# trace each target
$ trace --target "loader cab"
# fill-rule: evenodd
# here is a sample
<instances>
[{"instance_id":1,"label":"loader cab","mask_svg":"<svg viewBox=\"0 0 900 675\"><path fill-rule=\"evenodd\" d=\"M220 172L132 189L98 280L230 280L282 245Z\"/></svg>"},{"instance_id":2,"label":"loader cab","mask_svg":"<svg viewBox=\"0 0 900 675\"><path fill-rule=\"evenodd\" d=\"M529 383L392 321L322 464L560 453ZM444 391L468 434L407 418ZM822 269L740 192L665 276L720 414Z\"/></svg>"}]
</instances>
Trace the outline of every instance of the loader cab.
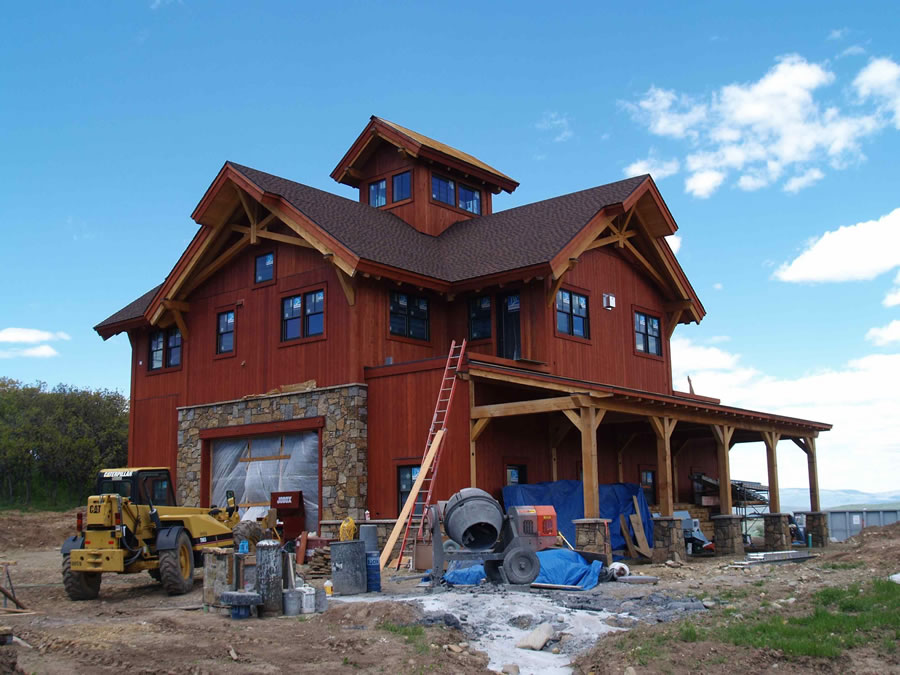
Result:
<instances>
[{"instance_id":1,"label":"loader cab","mask_svg":"<svg viewBox=\"0 0 900 675\"><path fill-rule=\"evenodd\" d=\"M105 469L98 472L97 487L97 494L118 494L129 499L134 504L147 504L151 503L155 506L176 506L174 488L167 468L143 468L139 469Z\"/></svg>"}]
</instances>

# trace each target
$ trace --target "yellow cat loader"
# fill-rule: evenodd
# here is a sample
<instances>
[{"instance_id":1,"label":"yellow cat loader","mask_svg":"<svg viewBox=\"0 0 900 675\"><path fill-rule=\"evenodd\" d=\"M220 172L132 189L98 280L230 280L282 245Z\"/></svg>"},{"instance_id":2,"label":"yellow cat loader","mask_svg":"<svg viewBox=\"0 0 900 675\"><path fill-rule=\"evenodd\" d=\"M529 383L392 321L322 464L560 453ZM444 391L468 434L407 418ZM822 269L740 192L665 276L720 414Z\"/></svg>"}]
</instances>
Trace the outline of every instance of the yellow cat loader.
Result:
<instances>
[{"instance_id":1,"label":"yellow cat loader","mask_svg":"<svg viewBox=\"0 0 900 675\"><path fill-rule=\"evenodd\" d=\"M88 498L86 514L77 513L77 534L66 539L61 548L63 581L66 592L72 600L88 600L98 597L102 573L137 573L145 570L162 585L169 594L182 594L192 590L194 568L201 564L203 549L209 547L232 547L235 540L248 539L253 547L263 533L256 522L240 522L233 495L229 490L226 508L199 508L177 507L168 468L150 468L102 469L98 475L97 494Z\"/></svg>"}]
</instances>

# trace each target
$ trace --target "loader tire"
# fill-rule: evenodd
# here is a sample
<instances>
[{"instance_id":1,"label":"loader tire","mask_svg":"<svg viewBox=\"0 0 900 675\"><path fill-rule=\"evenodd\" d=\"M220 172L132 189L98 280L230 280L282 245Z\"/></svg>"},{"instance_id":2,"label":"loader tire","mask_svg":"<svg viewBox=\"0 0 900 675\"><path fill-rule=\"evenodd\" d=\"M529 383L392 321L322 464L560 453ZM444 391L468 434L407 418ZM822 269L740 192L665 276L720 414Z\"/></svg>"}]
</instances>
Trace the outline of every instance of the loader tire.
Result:
<instances>
[{"instance_id":1,"label":"loader tire","mask_svg":"<svg viewBox=\"0 0 900 675\"><path fill-rule=\"evenodd\" d=\"M69 555L63 555L62 572L64 589L71 600L76 601L96 599L98 596L101 583L101 573L87 573L72 571L70 557Z\"/></svg>"},{"instance_id":2,"label":"loader tire","mask_svg":"<svg viewBox=\"0 0 900 675\"><path fill-rule=\"evenodd\" d=\"M175 549L159 551L159 572L162 585L169 595L178 595L188 593L193 589L194 557L190 538L186 531L181 531L177 537Z\"/></svg>"},{"instance_id":3,"label":"loader tire","mask_svg":"<svg viewBox=\"0 0 900 675\"><path fill-rule=\"evenodd\" d=\"M246 520L238 523L233 529L234 546L236 550L240 541L247 540L250 553L255 552L256 544L265 537L264 531L258 522L250 520Z\"/></svg>"}]
</instances>

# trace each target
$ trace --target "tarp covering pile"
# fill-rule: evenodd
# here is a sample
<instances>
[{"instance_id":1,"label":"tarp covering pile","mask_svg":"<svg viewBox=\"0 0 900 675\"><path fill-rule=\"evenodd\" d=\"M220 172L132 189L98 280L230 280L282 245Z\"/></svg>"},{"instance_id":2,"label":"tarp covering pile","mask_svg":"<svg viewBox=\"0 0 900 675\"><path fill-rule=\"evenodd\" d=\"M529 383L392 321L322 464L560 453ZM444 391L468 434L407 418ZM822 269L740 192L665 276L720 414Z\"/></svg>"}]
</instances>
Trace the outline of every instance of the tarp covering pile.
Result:
<instances>
[{"instance_id":1,"label":"tarp covering pile","mask_svg":"<svg viewBox=\"0 0 900 675\"><path fill-rule=\"evenodd\" d=\"M598 561L587 563L583 557L577 553L566 549L549 549L537 553L540 563L540 572L534 583L577 586L587 591L597 585L603 568L602 562ZM478 585L485 577L483 564L474 564L468 567L455 568L458 563L453 562L443 578L447 583L455 585Z\"/></svg>"},{"instance_id":2,"label":"tarp covering pile","mask_svg":"<svg viewBox=\"0 0 900 675\"><path fill-rule=\"evenodd\" d=\"M575 543L575 528L572 521L584 518L583 482L573 480L562 480L534 484L510 485L503 488L503 499L505 507L516 506L547 505L553 506L557 512L558 529L574 547ZM611 521L609 525L612 549L617 550L625 549L625 541L622 535L619 515L624 514L628 523L628 516L635 513L633 497L637 497L638 504L648 544L653 547L653 526L652 517L640 485L631 483L599 484L599 511L600 517ZM633 531L629 523L629 530L633 536Z\"/></svg>"}]
</instances>

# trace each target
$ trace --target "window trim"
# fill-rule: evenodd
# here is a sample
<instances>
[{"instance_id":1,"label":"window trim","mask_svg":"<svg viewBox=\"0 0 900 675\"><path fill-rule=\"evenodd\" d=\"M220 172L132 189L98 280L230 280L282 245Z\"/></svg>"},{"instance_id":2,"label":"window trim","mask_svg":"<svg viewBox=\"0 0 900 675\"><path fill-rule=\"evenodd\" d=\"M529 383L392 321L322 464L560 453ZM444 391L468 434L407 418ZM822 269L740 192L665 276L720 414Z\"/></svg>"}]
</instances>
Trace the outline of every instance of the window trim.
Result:
<instances>
[{"instance_id":1,"label":"window trim","mask_svg":"<svg viewBox=\"0 0 900 675\"><path fill-rule=\"evenodd\" d=\"M278 257L274 248L255 254L253 258L252 277L252 281L251 288L255 289L272 285L277 282L277 271ZM260 258L270 254L273 256L272 275L272 279L259 282L256 282L256 261Z\"/></svg>"},{"instance_id":2,"label":"window trim","mask_svg":"<svg viewBox=\"0 0 900 675\"><path fill-rule=\"evenodd\" d=\"M213 340L214 356L215 359L233 358L237 355L238 345L237 332L238 320L237 304L232 305L226 305L215 308L214 341ZM234 314L234 327L232 331L232 350L227 352L218 352L218 339L220 334L218 330L219 315L232 311Z\"/></svg>"},{"instance_id":3,"label":"window trim","mask_svg":"<svg viewBox=\"0 0 900 675\"><path fill-rule=\"evenodd\" d=\"M402 291L394 290L388 290L387 304L388 316L387 326L388 330L388 339L405 342L410 344L421 345L428 345L432 344L432 338L431 321L433 310L433 298L425 294L418 295ZM402 335L391 332L390 317L391 319L391 295L395 293L403 294L410 298L425 299L428 303L428 313L426 321L426 338L424 339L409 336L408 323L407 324L407 335Z\"/></svg>"},{"instance_id":4,"label":"window trim","mask_svg":"<svg viewBox=\"0 0 900 675\"><path fill-rule=\"evenodd\" d=\"M279 337L277 348L287 348L327 339L328 329L328 284L324 281L319 283L306 285L283 291L278 295L277 333ZM288 298L298 296L304 297L309 292L322 291L324 295L323 318L323 333L306 337L302 336L305 315L301 315L301 337L286 340L282 339L283 333L283 301ZM301 310L305 310L305 305L301 302Z\"/></svg>"},{"instance_id":5,"label":"window trim","mask_svg":"<svg viewBox=\"0 0 900 675\"><path fill-rule=\"evenodd\" d=\"M560 291L564 291L585 297L587 301L587 337L584 337L559 331L558 327L557 318L556 297L554 297L551 315L552 324L555 337L572 341L583 344L591 344L593 333L591 322L592 318L591 305L591 290L566 284L561 286L557 292L557 297Z\"/></svg>"},{"instance_id":6,"label":"window trim","mask_svg":"<svg viewBox=\"0 0 900 675\"><path fill-rule=\"evenodd\" d=\"M636 305L632 305L632 310L629 327L629 334L633 353L637 356L659 361L666 361L666 351L663 347L665 332L664 320L662 314L650 309ZM660 329L660 333L659 337L661 354L657 355L652 353L638 350L636 345L635 314L639 313L659 320Z\"/></svg>"},{"instance_id":7,"label":"window trim","mask_svg":"<svg viewBox=\"0 0 900 675\"><path fill-rule=\"evenodd\" d=\"M431 171L429 175L428 190L429 203L453 210L461 214L465 214L470 217L474 217L484 215L485 191L477 188L467 183L462 183L469 189L479 192L480 213L469 211L458 206L459 202L459 189L460 181L455 178L437 171ZM443 180L453 181L454 185L454 202L451 204L433 198L432 177L437 177Z\"/></svg>"},{"instance_id":8,"label":"window trim","mask_svg":"<svg viewBox=\"0 0 900 675\"><path fill-rule=\"evenodd\" d=\"M172 326L166 329L157 329L148 333L147 354L146 374L152 376L167 373L176 372L182 369L185 360L186 348L186 342L183 335L181 337L181 357L179 365L169 366L165 365L168 358L168 338L171 332L178 330L180 334L180 329L176 326ZM150 343L152 335L157 332L162 333L163 337L163 345L162 366L158 368L151 368L150 351Z\"/></svg>"},{"instance_id":9,"label":"window trim","mask_svg":"<svg viewBox=\"0 0 900 675\"><path fill-rule=\"evenodd\" d=\"M471 295L466 298L466 306L467 326L468 344L472 345L492 343L494 336L495 302L494 296L489 294L482 294L478 295ZM471 330L471 302L486 297L490 300L489 317L488 316L490 333L487 337L477 338L473 338Z\"/></svg>"}]
</instances>

